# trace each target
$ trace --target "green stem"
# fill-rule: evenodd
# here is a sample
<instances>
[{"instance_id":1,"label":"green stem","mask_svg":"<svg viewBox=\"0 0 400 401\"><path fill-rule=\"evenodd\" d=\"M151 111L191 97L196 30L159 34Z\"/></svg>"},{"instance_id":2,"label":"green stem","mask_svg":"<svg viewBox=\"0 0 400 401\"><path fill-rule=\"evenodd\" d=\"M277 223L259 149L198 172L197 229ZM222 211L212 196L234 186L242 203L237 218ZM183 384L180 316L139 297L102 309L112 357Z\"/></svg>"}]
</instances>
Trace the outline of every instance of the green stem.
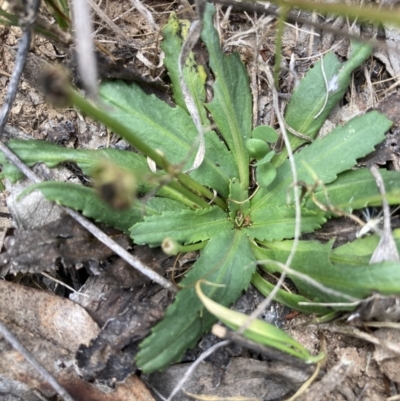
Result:
<instances>
[{"instance_id":1,"label":"green stem","mask_svg":"<svg viewBox=\"0 0 400 401\"><path fill-rule=\"evenodd\" d=\"M214 195L212 192L186 174L180 172L177 177L178 179L185 187L201 196L203 196L211 200L218 206L223 210L227 211L227 205L225 201L219 197Z\"/></svg>"},{"instance_id":2,"label":"green stem","mask_svg":"<svg viewBox=\"0 0 400 401\"><path fill-rule=\"evenodd\" d=\"M197 251L202 249L207 245L208 241L205 241L197 243L188 245L180 245L179 248L179 253L185 253Z\"/></svg>"},{"instance_id":3,"label":"green stem","mask_svg":"<svg viewBox=\"0 0 400 401\"><path fill-rule=\"evenodd\" d=\"M174 198L176 199L192 208L209 208L210 206L208 203L186 188L180 183L176 181L171 181L165 186L172 189L176 193L181 193L181 199Z\"/></svg>"},{"instance_id":4,"label":"green stem","mask_svg":"<svg viewBox=\"0 0 400 401\"><path fill-rule=\"evenodd\" d=\"M166 160L164 156L149 146L139 138L130 130L111 117L105 112L92 105L89 101L85 99L74 90L70 88L67 93L71 102L77 107L87 114L98 121L102 122L127 141L142 153L150 158L155 162L157 166L163 169L168 173L174 172L175 168ZM209 190L186 174L182 173L175 174L177 179L181 182L182 186L175 186L175 189L188 197L188 191L184 191L184 187L193 192L189 198L202 208L211 206L208 203L201 199L198 195L206 197L224 210L227 208L226 203L219 197L214 198L214 194ZM167 185L171 185L172 181Z\"/></svg>"},{"instance_id":5,"label":"green stem","mask_svg":"<svg viewBox=\"0 0 400 401\"><path fill-rule=\"evenodd\" d=\"M288 10L288 7L282 6L279 12L278 27L276 37L275 63L274 68L274 82L275 88L279 88L279 76L281 65L282 53L283 35L285 27L285 21Z\"/></svg>"}]
</instances>

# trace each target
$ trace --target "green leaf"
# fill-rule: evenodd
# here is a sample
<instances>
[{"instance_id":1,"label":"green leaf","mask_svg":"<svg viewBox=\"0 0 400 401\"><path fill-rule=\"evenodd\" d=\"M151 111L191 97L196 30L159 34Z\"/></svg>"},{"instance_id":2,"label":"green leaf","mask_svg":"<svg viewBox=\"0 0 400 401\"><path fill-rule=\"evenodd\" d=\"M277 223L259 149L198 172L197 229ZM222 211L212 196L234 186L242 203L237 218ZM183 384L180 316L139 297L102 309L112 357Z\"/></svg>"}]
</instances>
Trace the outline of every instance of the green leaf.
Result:
<instances>
[{"instance_id":1,"label":"green leaf","mask_svg":"<svg viewBox=\"0 0 400 401\"><path fill-rule=\"evenodd\" d=\"M295 207L282 205L284 206L267 206L250 213L251 221L251 225L243 229L251 238L255 238L259 240L266 240L268 241L281 240L285 238L293 238L295 227ZM326 220L322 212L319 213L305 209L302 209L301 224L301 232L311 232L320 227Z\"/></svg>"},{"instance_id":2,"label":"green leaf","mask_svg":"<svg viewBox=\"0 0 400 401\"><path fill-rule=\"evenodd\" d=\"M203 333L209 330L211 326L216 320L204 307L196 294L194 286L198 280L203 279L218 284L223 284L223 287L208 287L205 291L207 296L220 304L227 306L234 302L239 296L243 290L247 288L255 268L255 260L250 248L249 240L241 231L231 230L219 233L211 239L202 252L200 257L181 283L182 289L178 292L175 302L168 308L164 319L155 326L151 335L142 342L140 351L137 356L136 362L141 369L147 373L163 369L173 362L179 361L187 349L193 347Z\"/></svg>"},{"instance_id":3,"label":"green leaf","mask_svg":"<svg viewBox=\"0 0 400 401\"><path fill-rule=\"evenodd\" d=\"M257 159L261 159L265 156L266 156L270 149L267 143L264 141L260 139L251 138L247 140L246 139L245 145L251 157Z\"/></svg>"},{"instance_id":4,"label":"green leaf","mask_svg":"<svg viewBox=\"0 0 400 401\"><path fill-rule=\"evenodd\" d=\"M128 170L142 174L150 172L145 158L137 153L126 151L122 151L115 149L79 150L62 147L48 142L37 140L23 140L13 139L8 141L8 145L12 151L16 153L29 167L37 163L45 163L48 167L53 168L59 164L67 161L76 163L86 175L91 175L98 166L98 163L106 160ZM2 176L15 181L23 176L16 167L12 165L7 161L2 153L0 153L0 162L3 166Z\"/></svg>"},{"instance_id":5,"label":"green leaf","mask_svg":"<svg viewBox=\"0 0 400 401\"><path fill-rule=\"evenodd\" d=\"M362 299L376 292L386 296L400 293L400 263L390 262L358 266L343 264L334 264L330 263L331 243L321 244L315 241L301 241L297 249L296 254L291 264L291 268L310 277L329 288L350 296ZM296 276L289 274L290 279L294 282L300 293L309 299L322 302L350 302L346 297L327 293ZM285 263L292 247L292 240L278 243L269 243L270 249L259 248L253 251L259 260L274 260ZM269 264L262 267L270 272L282 271L279 267ZM332 307L336 310L351 310L355 307Z\"/></svg>"},{"instance_id":6,"label":"green leaf","mask_svg":"<svg viewBox=\"0 0 400 401\"><path fill-rule=\"evenodd\" d=\"M329 53L323 57L323 62L319 61L308 72L294 92L288 105L285 115L286 122L290 127L296 131L313 138L327 118L334 106L342 99L350 81L352 71L360 66L370 55L372 51L372 47L366 44L361 44L356 42L352 42L352 53L350 59L345 63L340 63L337 58L333 53ZM302 139L290 134L290 142L293 150L297 149L301 144L306 142ZM273 161L274 165L278 166L286 160L287 156L287 152L285 148ZM322 64L328 84L330 83L331 89L328 93L328 98L325 105L327 90L321 66Z\"/></svg>"},{"instance_id":7,"label":"green leaf","mask_svg":"<svg viewBox=\"0 0 400 401\"><path fill-rule=\"evenodd\" d=\"M258 166L260 166L264 164L269 163L274 156L276 152L272 151L268 153L260 160L258 161L253 165Z\"/></svg>"},{"instance_id":8,"label":"green leaf","mask_svg":"<svg viewBox=\"0 0 400 401\"><path fill-rule=\"evenodd\" d=\"M131 226L142 219L142 209L133 207L126 210L116 210L100 199L97 193L94 189L71 183L57 182L44 182L30 186L20 196L25 196L35 190L40 190L47 200L54 201L59 204L81 211L84 216L89 217L98 222L101 222L125 232L127 232Z\"/></svg>"},{"instance_id":9,"label":"green leaf","mask_svg":"<svg viewBox=\"0 0 400 401\"><path fill-rule=\"evenodd\" d=\"M299 305L300 302L310 302L310 300L300 295L294 293L290 293L284 290L280 289L275 296L274 300L292 309L308 314L312 314L325 315L331 312L331 309L322 306L306 305ZM267 298L273 290L275 286L266 280L259 274L256 272L254 274L251 283Z\"/></svg>"},{"instance_id":10,"label":"green leaf","mask_svg":"<svg viewBox=\"0 0 400 401\"><path fill-rule=\"evenodd\" d=\"M304 360L309 363L317 362L323 358L324 354L316 356L312 356L309 351L282 330L275 326L259 319L255 319L250 324L247 329L243 332L243 336L257 343L278 349L288 354ZM227 308L210 299L201 291L200 282L196 283L196 292L207 310L214 315L225 324L232 329L237 330L246 323L249 317L244 314Z\"/></svg>"},{"instance_id":11,"label":"green leaf","mask_svg":"<svg viewBox=\"0 0 400 401\"><path fill-rule=\"evenodd\" d=\"M260 165L259 165L256 170L256 180L258 184L262 187L268 187L274 180L276 178L277 172L274 166L270 163L264 163Z\"/></svg>"},{"instance_id":12,"label":"green leaf","mask_svg":"<svg viewBox=\"0 0 400 401\"><path fill-rule=\"evenodd\" d=\"M207 240L219 232L232 229L233 225L228 219L228 215L218 207L210 207L212 208L201 210L185 210L178 212L167 212L163 213L159 216L146 216L143 222L134 225L131 229L130 234L135 243L140 244L148 244L151 246L159 246L166 237L170 237L177 241L185 244Z\"/></svg>"},{"instance_id":13,"label":"green leaf","mask_svg":"<svg viewBox=\"0 0 400 401\"><path fill-rule=\"evenodd\" d=\"M392 123L383 115L374 111L363 116L355 118L342 127L337 128L324 138L315 140L311 145L303 149L294 156L298 175L298 180L313 185L317 178L327 185L335 180L338 174L347 170L356 164L356 159L364 156L374 150L374 146L383 141L385 132L389 129ZM286 203L287 191L293 180L290 164L288 160L277 169L277 177L268 189L261 188L251 201L253 212L268 205L277 205Z\"/></svg>"},{"instance_id":14,"label":"green leaf","mask_svg":"<svg viewBox=\"0 0 400 401\"><path fill-rule=\"evenodd\" d=\"M335 181L324 188L318 188L315 192L315 196L318 201L323 204L327 204L326 194L331 205L350 213L353 209L360 209L369 206L381 206L382 202L380 194L374 178L367 167L362 169L347 171L339 175ZM395 171L389 171L381 168L379 171L384 181L388 202L391 204L398 204L400 197L400 174ZM307 202L307 209L315 210L319 208L310 198Z\"/></svg>"},{"instance_id":15,"label":"green leaf","mask_svg":"<svg viewBox=\"0 0 400 401\"><path fill-rule=\"evenodd\" d=\"M359 238L354 241L333 249L330 255L330 261L335 264L361 266L369 264L373 252L378 245L380 238L378 235L374 234L373 235L369 235L363 238ZM391 231L398 249L400 249L400 229Z\"/></svg>"},{"instance_id":16,"label":"green leaf","mask_svg":"<svg viewBox=\"0 0 400 401\"><path fill-rule=\"evenodd\" d=\"M168 161L173 164L183 163L182 169L188 168L192 165L197 149L196 145L198 132L190 116L179 106L173 108L153 95L148 95L135 84L129 85L121 81L102 83L100 90L101 97L109 106L108 114L129 129L134 131L147 145L154 149L158 149L164 153ZM190 173L191 177L203 184L215 189L224 196L228 196L229 179L237 176L237 169L231 154L214 132L207 132L205 136L206 153L205 158L201 166Z\"/></svg>"},{"instance_id":17,"label":"green leaf","mask_svg":"<svg viewBox=\"0 0 400 401\"><path fill-rule=\"evenodd\" d=\"M217 125L220 132L234 156L239 172L238 176L243 189L247 190L249 181L248 172L249 157L246 149L244 145L245 140L251 137L252 111L252 100L249 86L249 82L246 70L237 53L232 54L229 56L224 55L221 48L218 34L213 24L213 16L216 8L207 2L204 18L204 26L202 34L202 40L206 45L210 59L209 63L215 77L215 81L213 85L213 91L214 97L211 103L209 103L205 106L210 110L214 121Z\"/></svg>"},{"instance_id":18,"label":"green leaf","mask_svg":"<svg viewBox=\"0 0 400 401\"><path fill-rule=\"evenodd\" d=\"M161 47L165 54L163 62L167 70L172 83L172 87L174 99L177 105L187 111L187 108L182 91L179 79L178 65L182 45L187 36L188 31L190 27L190 21L186 20L179 20L175 12L171 12L168 22L163 29L163 39ZM192 95L201 119L203 125L208 125L209 123L207 116L207 112L204 106L206 98L205 85L207 76L203 66L197 64L195 60L192 51L188 57L183 72L184 78L189 90Z\"/></svg>"},{"instance_id":19,"label":"green leaf","mask_svg":"<svg viewBox=\"0 0 400 401\"><path fill-rule=\"evenodd\" d=\"M264 126L263 125L256 127L252 132L251 137L257 139L263 140L263 141L271 143L275 143L277 140L279 136L276 130L269 126Z\"/></svg>"},{"instance_id":20,"label":"green leaf","mask_svg":"<svg viewBox=\"0 0 400 401\"><path fill-rule=\"evenodd\" d=\"M135 205L126 210L115 210L102 200L94 189L71 183L57 182L45 182L33 185L26 189L21 195L23 197L35 190L40 190L46 199L82 212L84 216L91 218L97 221L126 232L136 223L143 219L144 214L151 215L159 215L167 211L181 211L184 207L181 203L171 199L165 198L152 198L142 203L137 201Z\"/></svg>"}]
</instances>

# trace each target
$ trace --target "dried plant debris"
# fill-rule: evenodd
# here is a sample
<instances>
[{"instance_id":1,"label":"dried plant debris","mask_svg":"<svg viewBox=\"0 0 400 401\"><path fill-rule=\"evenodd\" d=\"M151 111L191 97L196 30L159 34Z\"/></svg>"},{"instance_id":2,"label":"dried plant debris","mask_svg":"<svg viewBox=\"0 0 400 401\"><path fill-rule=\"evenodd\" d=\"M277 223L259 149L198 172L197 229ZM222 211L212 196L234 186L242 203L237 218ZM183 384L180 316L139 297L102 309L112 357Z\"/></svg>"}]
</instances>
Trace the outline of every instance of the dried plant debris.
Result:
<instances>
[{"instance_id":1,"label":"dried plant debris","mask_svg":"<svg viewBox=\"0 0 400 401\"><path fill-rule=\"evenodd\" d=\"M99 332L99 328L84 309L70 301L46 292L0 280L0 319L35 357L39 362L60 379L66 374L74 359L75 353L82 343L87 344ZM37 371L28 364L21 355L2 339L0 339L0 377L18 381L47 395L53 391L43 380Z\"/></svg>"},{"instance_id":2,"label":"dried plant debris","mask_svg":"<svg viewBox=\"0 0 400 401\"><path fill-rule=\"evenodd\" d=\"M301 395L296 400L303 401L307 401L322 400L335 390L341 387L342 384L353 368L353 362L344 358L336 365L318 382L314 384L309 388Z\"/></svg>"},{"instance_id":3,"label":"dried plant debris","mask_svg":"<svg viewBox=\"0 0 400 401\"><path fill-rule=\"evenodd\" d=\"M113 386L115 382L123 380L137 369L134 360L139 342L148 335L152 326L163 317L166 308L172 300L169 292L154 284L149 284L149 280L137 272L120 259L116 260L100 268L100 275L90 277L78 293L71 293L70 298L85 308L85 309L102 329L97 338L93 339L89 346L82 346L77 354L77 362L80 369L80 373L86 380L93 380ZM155 249L144 246L135 246L134 251L135 256L148 266L160 273L166 270L172 262L160 249Z\"/></svg>"},{"instance_id":4,"label":"dried plant debris","mask_svg":"<svg viewBox=\"0 0 400 401\"><path fill-rule=\"evenodd\" d=\"M35 273L55 270L60 261L64 267L70 267L76 264L91 260L94 261L100 261L112 255L112 251L93 237L83 228L68 216L62 216L60 219L39 228L24 230L19 230L12 236L6 237L4 243L5 252L0 255L1 277L9 273L13 274L20 273ZM121 245L127 248L129 243L126 237L114 230L114 239Z\"/></svg>"},{"instance_id":5,"label":"dried plant debris","mask_svg":"<svg viewBox=\"0 0 400 401\"><path fill-rule=\"evenodd\" d=\"M375 151L370 154L366 157L359 160L359 165L366 165L375 164L384 165L392 161L394 170L400 171L400 128L396 128L386 134L386 139L382 143L377 146Z\"/></svg>"},{"instance_id":6,"label":"dried plant debris","mask_svg":"<svg viewBox=\"0 0 400 401\"><path fill-rule=\"evenodd\" d=\"M386 138L382 143L377 146L375 151L359 161L361 165L369 165L373 164L384 165L388 162L392 162L395 170L400 171L400 93L394 93L386 98L377 105L377 110L386 115L389 119L393 121L393 125L389 132L386 134Z\"/></svg>"},{"instance_id":7,"label":"dried plant debris","mask_svg":"<svg viewBox=\"0 0 400 401\"><path fill-rule=\"evenodd\" d=\"M264 362L246 358L233 358L222 378L219 386L215 388L214 383L218 368L211 363L207 362L202 363L184 385L184 391L177 394L173 401L183 401L192 400L184 393L196 394L201 399L241 399L271 400L283 399L296 391L299 387L310 376L308 372L280 362ZM167 398L177 383L189 368L191 364L185 363L172 366L162 373L153 373L144 379L162 395Z\"/></svg>"},{"instance_id":8,"label":"dried plant debris","mask_svg":"<svg viewBox=\"0 0 400 401\"><path fill-rule=\"evenodd\" d=\"M375 294L374 296L362 302L355 312L350 315L348 319L349 322L359 322L357 321L365 322L373 320L393 322L397 322L400 321L400 296L383 296L379 294Z\"/></svg>"},{"instance_id":9,"label":"dried plant debris","mask_svg":"<svg viewBox=\"0 0 400 401\"><path fill-rule=\"evenodd\" d=\"M138 351L139 342L149 334L152 327L164 316L164 312L171 300L169 293L155 284L140 288L136 287L133 291L126 291L121 297L126 301L119 304L120 313L115 313L107 320L98 336L87 346L82 344L77 354L77 362L81 375L87 380L94 380L112 386L117 382L123 380L137 369L133 359ZM113 301L119 301L112 298L108 299L110 291L103 295L103 305L108 304L112 307Z\"/></svg>"}]
</instances>

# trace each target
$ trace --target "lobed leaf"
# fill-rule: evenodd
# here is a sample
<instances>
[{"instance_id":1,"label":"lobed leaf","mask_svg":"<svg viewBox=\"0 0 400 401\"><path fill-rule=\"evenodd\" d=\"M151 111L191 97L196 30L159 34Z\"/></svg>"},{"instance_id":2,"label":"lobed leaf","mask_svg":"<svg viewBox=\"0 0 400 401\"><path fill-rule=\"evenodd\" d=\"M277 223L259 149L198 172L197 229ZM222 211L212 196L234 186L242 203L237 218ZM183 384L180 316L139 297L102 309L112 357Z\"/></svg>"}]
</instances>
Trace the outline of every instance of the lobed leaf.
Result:
<instances>
[{"instance_id":1,"label":"lobed leaf","mask_svg":"<svg viewBox=\"0 0 400 401\"><path fill-rule=\"evenodd\" d=\"M361 299L377 292L383 295L391 295L400 293L400 263L394 262L386 262L374 264L367 264L356 266L349 264L332 264L330 260L332 243L322 244L315 241L301 241L291 265L292 269L307 275L327 287L347 295ZM288 274L302 295L311 300L323 302L349 302L346 297L327 293L296 276ZM292 246L292 241L269 243L270 249L264 249L258 248L255 252L258 259L276 260L285 263ZM279 267L270 264L262 266L267 270L273 272L282 271ZM333 307L337 310L351 310L355 307Z\"/></svg>"},{"instance_id":2,"label":"lobed leaf","mask_svg":"<svg viewBox=\"0 0 400 401\"><path fill-rule=\"evenodd\" d=\"M255 268L255 259L251 251L249 240L240 230L231 230L221 232L212 237L201 253L200 257L181 283L182 290L178 292L175 302L167 309L164 319L155 326L151 335L141 343L141 351L137 354L136 362L141 369L147 373L163 369L171 363L179 361L187 349L193 347L203 333L209 330L211 326L216 320L204 307L196 294L194 284L202 278L217 284L223 284L223 287L209 287L205 290L206 296L221 304L227 306L234 302L248 285L250 281Z\"/></svg>"},{"instance_id":3,"label":"lobed leaf","mask_svg":"<svg viewBox=\"0 0 400 401\"><path fill-rule=\"evenodd\" d=\"M185 102L180 83L179 71L178 67L180 54L183 42L186 38L190 25L190 21L186 20L179 20L175 12L172 12L169 17L168 22L163 29L163 39L161 47L165 54L163 62L167 70L172 83L173 96L176 104L188 112L187 107ZM192 51L187 58L185 67L183 71L184 78L189 90L192 95L201 119L203 125L208 125L209 121L207 117L207 112L204 106L206 99L205 85L207 77L204 67L196 63Z\"/></svg>"},{"instance_id":4,"label":"lobed leaf","mask_svg":"<svg viewBox=\"0 0 400 401\"><path fill-rule=\"evenodd\" d=\"M380 237L376 234L370 235L363 238L359 238L354 241L333 249L330 255L330 261L335 264L344 264L348 265L361 266L369 264L373 252L379 244ZM396 245L400 250L400 230L397 229L392 232Z\"/></svg>"},{"instance_id":5,"label":"lobed leaf","mask_svg":"<svg viewBox=\"0 0 400 401\"><path fill-rule=\"evenodd\" d=\"M130 234L135 243L140 244L147 244L151 246L159 246L166 237L170 237L178 242L186 244L207 240L222 231L231 230L234 226L228 219L228 215L217 206L201 210L188 210L169 212L165 212L158 216L145 216L144 221L134 225L130 230Z\"/></svg>"},{"instance_id":6,"label":"lobed leaf","mask_svg":"<svg viewBox=\"0 0 400 401\"><path fill-rule=\"evenodd\" d=\"M279 240L286 238L293 238L295 227L295 207L282 205L283 206L268 206L250 212L251 225L242 229L251 237L261 241L264 240L270 241ZM319 212L310 211L306 209L302 209L301 224L301 232L311 232L320 227L326 220L323 212Z\"/></svg>"},{"instance_id":7,"label":"lobed leaf","mask_svg":"<svg viewBox=\"0 0 400 401\"><path fill-rule=\"evenodd\" d=\"M294 92L288 105L285 115L285 120L288 125L296 131L313 138L321 127L334 107L343 97L350 82L352 71L360 66L370 55L372 51L372 47L366 44L353 41L351 56L347 62L341 63L333 53L329 53L326 55L310 69ZM293 151L306 141L289 133L290 141ZM274 166L278 166L287 159L287 152L285 148L280 154L273 159ZM328 97L326 97L327 91L326 83L328 83ZM326 79L325 81L322 69L324 70Z\"/></svg>"},{"instance_id":8,"label":"lobed leaf","mask_svg":"<svg viewBox=\"0 0 400 401\"><path fill-rule=\"evenodd\" d=\"M50 181L32 185L20 195L24 196L35 190L40 190L46 199L82 212L83 215L90 218L116 228L127 233L131 226L142 219L142 209L133 207L126 210L116 210L110 206L101 199L93 188L84 187L83 185L61 182Z\"/></svg>"},{"instance_id":9,"label":"lobed leaf","mask_svg":"<svg viewBox=\"0 0 400 401\"><path fill-rule=\"evenodd\" d=\"M35 140L23 140L13 139L8 141L8 145L13 152L29 166L39 163L45 163L48 167L52 168L62 163L67 161L76 163L86 175L91 175L98 166L99 162L106 160L111 162L125 169L143 174L150 171L145 158L137 153L108 148L109 149L87 150L77 150L56 145L45 141ZM18 169L7 161L2 153L0 153L0 162L3 166L2 177L6 177L13 181L20 179L24 176Z\"/></svg>"},{"instance_id":10,"label":"lobed leaf","mask_svg":"<svg viewBox=\"0 0 400 401\"><path fill-rule=\"evenodd\" d=\"M148 95L135 84L129 85L121 81L102 83L100 91L103 100L109 107L108 114L121 124L131 130L149 146L154 149L159 149L166 157L169 162L177 165L181 164L182 170L191 166L197 150L197 130L189 114L178 106L173 108L153 95ZM229 179L237 175L237 169L231 154L214 132L207 132L205 136L206 153L202 165L190 173L191 177L203 184L215 189L224 196L228 196Z\"/></svg>"},{"instance_id":11,"label":"lobed leaf","mask_svg":"<svg viewBox=\"0 0 400 401\"><path fill-rule=\"evenodd\" d=\"M233 154L239 171L239 179L242 185L242 189L248 190L248 170L249 158L248 153L244 145L246 139L251 138L252 110L252 100L249 86L249 82L246 70L237 53L226 56L221 49L219 36L213 25L213 16L216 8L207 2L204 18L204 28L201 36L203 41L206 45L210 58L209 63L216 80L213 85L213 100L206 105L210 112L219 130L230 150Z\"/></svg>"},{"instance_id":12,"label":"lobed leaf","mask_svg":"<svg viewBox=\"0 0 400 401\"><path fill-rule=\"evenodd\" d=\"M147 201L142 202L138 201L130 208L126 210L117 210L111 207L100 198L95 190L81 185L70 183L49 181L33 185L28 188L20 196L24 196L35 190L40 190L46 199L82 212L84 216L94 219L96 222L100 222L120 230L126 232L136 223L142 220L144 215L159 215L167 211L181 211L184 207L180 202L166 198L152 198Z\"/></svg>"},{"instance_id":13,"label":"lobed leaf","mask_svg":"<svg viewBox=\"0 0 400 401\"><path fill-rule=\"evenodd\" d=\"M355 209L360 209L369 206L381 206L382 202L380 194L374 178L367 167L362 169L352 170L341 173L336 180L332 183L323 187L318 188L315 192L315 198L321 203L326 205L328 202L338 208L347 212L350 212ZM381 168L379 171L384 181L388 202L391 204L399 204L400 179L400 174L396 171L389 171ZM310 198L306 203L308 209L315 210L319 208Z\"/></svg>"},{"instance_id":14,"label":"lobed leaf","mask_svg":"<svg viewBox=\"0 0 400 401\"><path fill-rule=\"evenodd\" d=\"M302 181L310 185L314 184L317 177L326 185L337 179L337 175L349 169L355 165L357 159L366 155L374 150L374 146L383 141L385 132L389 129L392 123L383 114L373 111L360 117L354 118L344 126L337 128L324 138L315 140L312 144L295 154L295 162L297 167L298 181ZM287 191L293 180L290 164L287 159L277 170L277 176L268 189L261 188L251 201L253 212L268 205L277 205L286 203Z\"/></svg>"}]
</instances>

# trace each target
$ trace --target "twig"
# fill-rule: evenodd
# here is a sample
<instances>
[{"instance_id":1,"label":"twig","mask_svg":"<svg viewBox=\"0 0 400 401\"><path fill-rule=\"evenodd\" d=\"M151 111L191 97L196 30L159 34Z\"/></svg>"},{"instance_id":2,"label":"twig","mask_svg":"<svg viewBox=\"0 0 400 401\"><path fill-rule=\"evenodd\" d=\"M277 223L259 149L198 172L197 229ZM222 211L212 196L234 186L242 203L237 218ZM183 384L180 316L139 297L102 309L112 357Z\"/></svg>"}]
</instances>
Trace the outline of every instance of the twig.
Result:
<instances>
[{"instance_id":1,"label":"twig","mask_svg":"<svg viewBox=\"0 0 400 401\"><path fill-rule=\"evenodd\" d=\"M11 344L13 348L17 351L25 358L27 362L33 366L36 370L51 386L65 401L75 401L69 394L58 382L33 356L20 342L8 329L1 321L0 323L0 334L4 337L7 342Z\"/></svg>"}]
</instances>

